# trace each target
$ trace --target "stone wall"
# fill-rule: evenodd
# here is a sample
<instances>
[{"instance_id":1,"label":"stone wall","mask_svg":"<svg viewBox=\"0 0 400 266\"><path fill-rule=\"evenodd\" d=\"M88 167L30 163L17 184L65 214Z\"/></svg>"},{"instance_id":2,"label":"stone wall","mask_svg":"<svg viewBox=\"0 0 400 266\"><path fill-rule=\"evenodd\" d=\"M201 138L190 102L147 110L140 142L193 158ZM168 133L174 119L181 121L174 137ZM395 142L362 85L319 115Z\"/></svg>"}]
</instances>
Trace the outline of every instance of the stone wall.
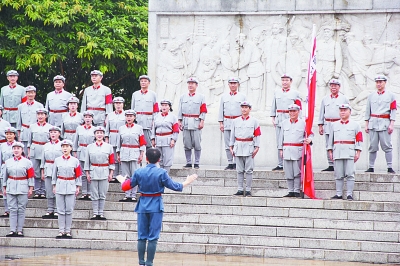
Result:
<instances>
[{"instance_id":1,"label":"stone wall","mask_svg":"<svg viewBox=\"0 0 400 266\"><path fill-rule=\"evenodd\" d=\"M239 76L241 82L240 89L254 105L252 114L258 118L263 126L262 148L257 159L257 165L270 167L276 164L274 149L275 139L269 115L270 107L274 91L280 88L280 75L289 73L293 78L292 89L298 90L305 101L307 92L306 79L310 49L312 25L317 26L317 112L322 97L329 92L327 82L334 77L339 78L342 82L341 92L349 98L353 109L352 118L363 123L366 98L374 89L374 77L378 74L386 74L389 79L387 87L400 97L400 1L378 0L291 0L280 1L260 0L213 0L209 1L181 0L149 0L149 74L153 79L152 85L159 98L167 98L173 101L176 108L179 95L187 91L186 78L195 75L200 81L198 90L206 96L209 112L203 134L203 164L225 164L225 157L219 135L216 116L221 94L228 90L227 79L231 76ZM323 137L315 136L314 156L324 149ZM320 154L315 161L316 168L323 168L326 164L324 157ZM366 145L359 165L362 169L367 167ZM176 161L183 164L183 153L178 146ZM379 169L386 166L379 157ZM397 154L397 131L394 142ZM221 153L214 153L217 146L221 148ZM395 168L399 157L395 153Z\"/></svg>"}]
</instances>

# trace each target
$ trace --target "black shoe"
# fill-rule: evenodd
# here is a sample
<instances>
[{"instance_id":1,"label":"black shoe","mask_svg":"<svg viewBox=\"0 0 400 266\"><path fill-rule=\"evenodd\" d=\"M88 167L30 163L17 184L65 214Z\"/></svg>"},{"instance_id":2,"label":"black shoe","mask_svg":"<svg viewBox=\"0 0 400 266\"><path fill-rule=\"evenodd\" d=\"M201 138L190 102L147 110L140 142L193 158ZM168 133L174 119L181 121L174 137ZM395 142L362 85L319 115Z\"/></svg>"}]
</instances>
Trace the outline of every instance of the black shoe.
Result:
<instances>
[{"instance_id":1,"label":"black shoe","mask_svg":"<svg viewBox=\"0 0 400 266\"><path fill-rule=\"evenodd\" d=\"M100 215L94 215L89 219L92 220L98 220L98 216Z\"/></svg>"},{"instance_id":2,"label":"black shoe","mask_svg":"<svg viewBox=\"0 0 400 266\"><path fill-rule=\"evenodd\" d=\"M47 213L41 217L43 218L41 219L54 219L54 212L50 212L52 213Z\"/></svg>"},{"instance_id":3,"label":"black shoe","mask_svg":"<svg viewBox=\"0 0 400 266\"><path fill-rule=\"evenodd\" d=\"M396 174L396 173L392 168L388 168L388 171L386 171L390 174Z\"/></svg>"},{"instance_id":4,"label":"black shoe","mask_svg":"<svg viewBox=\"0 0 400 266\"><path fill-rule=\"evenodd\" d=\"M126 197L120 200L118 201L121 202L132 202L133 201L131 197Z\"/></svg>"},{"instance_id":5,"label":"black shoe","mask_svg":"<svg viewBox=\"0 0 400 266\"><path fill-rule=\"evenodd\" d=\"M6 234L6 237L17 237L17 233L12 231L10 233Z\"/></svg>"},{"instance_id":6,"label":"black shoe","mask_svg":"<svg viewBox=\"0 0 400 266\"><path fill-rule=\"evenodd\" d=\"M294 197L299 198L301 197L301 194L297 192L294 192Z\"/></svg>"},{"instance_id":7,"label":"black shoe","mask_svg":"<svg viewBox=\"0 0 400 266\"><path fill-rule=\"evenodd\" d=\"M348 202L349 201L353 201L353 197L350 195L348 196L347 197Z\"/></svg>"},{"instance_id":8,"label":"black shoe","mask_svg":"<svg viewBox=\"0 0 400 266\"><path fill-rule=\"evenodd\" d=\"M0 195L0 199L3 198L3 195Z\"/></svg>"},{"instance_id":9,"label":"black shoe","mask_svg":"<svg viewBox=\"0 0 400 266\"><path fill-rule=\"evenodd\" d=\"M295 197L295 193L294 192L290 192L286 195L282 197Z\"/></svg>"},{"instance_id":10,"label":"black shoe","mask_svg":"<svg viewBox=\"0 0 400 266\"><path fill-rule=\"evenodd\" d=\"M247 197L251 197L252 195L250 191L246 191L244 196Z\"/></svg>"},{"instance_id":11,"label":"black shoe","mask_svg":"<svg viewBox=\"0 0 400 266\"><path fill-rule=\"evenodd\" d=\"M194 164L194 169L199 169L199 164Z\"/></svg>"},{"instance_id":12,"label":"black shoe","mask_svg":"<svg viewBox=\"0 0 400 266\"><path fill-rule=\"evenodd\" d=\"M328 168L321 170L324 171L330 171L328 172L334 171L334 167L333 166L329 166Z\"/></svg>"},{"instance_id":13,"label":"black shoe","mask_svg":"<svg viewBox=\"0 0 400 266\"><path fill-rule=\"evenodd\" d=\"M228 164L228 166L223 169L225 170L233 170L233 164Z\"/></svg>"},{"instance_id":14,"label":"black shoe","mask_svg":"<svg viewBox=\"0 0 400 266\"><path fill-rule=\"evenodd\" d=\"M244 192L239 190L234 194L232 195L239 196L243 196L244 194L243 195Z\"/></svg>"},{"instance_id":15,"label":"black shoe","mask_svg":"<svg viewBox=\"0 0 400 266\"><path fill-rule=\"evenodd\" d=\"M118 180L113 178L109 183L119 183L119 181Z\"/></svg>"},{"instance_id":16,"label":"black shoe","mask_svg":"<svg viewBox=\"0 0 400 266\"><path fill-rule=\"evenodd\" d=\"M192 168L192 165L190 164L186 164L186 165L182 167L184 168Z\"/></svg>"},{"instance_id":17,"label":"black shoe","mask_svg":"<svg viewBox=\"0 0 400 266\"><path fill-rule=\"evenodd\" d=\"M65 236L64 235L63 233L59 233L56 237L56 239L61 239Z\"/></svg>"},{"instance_id":18,"label":"black shoe","mask_svg":"<svg viewBox=\"0 0 400 266\"><path fill-rule=\"evenodd\" d=\"M274 171L282 171L283 169L283 167L279 166L276 167L271 170Z\"/></svg>"},{"instance_id":19,"label":"black shoe","mask_svg":"<svg viewBox=\"0 0 400 266\"><path fill-rule=\"evenodd\" d=\"M6 212L2 215L0 215L0 218L8 218L9 216L9 212Z\"/></svg>"},{"instance_id":20,"label":"black shoe","mask_svg":"<svg viewBox=\"0 0 400 266\"><path fill-rule=\"evenodd\" d=\"M330 198L335 200L338 199L343 199L343 197L341 196L336 195L332 197Z\"/></svg>"},{"instance_id":21,"label":"black shoe","mask_svg":"<svg viewBox=\"0 0 400 266\"><path fill-rule=\"evenodd\" d=\"M374 168L369 168L364 172L374 172Z\"/></svg>"},{"instance_id":22,"label":"black shoe","mask_svg":"<svg viewBox=\"0 0 400 266\"><path fill-rule=\"evenodd\" d=\"M91 201L91 196L89 195L85 195L85 196L83 200L87 201Z\"/></svg>"},{"instance_id":23,"label":"black shoe","mask_svg":"<svg viewBox=\"0 0 400 266\"><path fill-rule=\"evenodd\" d=\"M104 218L104 215L96 215L98 216L98 220L107 220L105 216Z\"/></svg>"},{"instance_id":24,"label":"black shoe","mask_svg":"<svg viewBox=\"0 0 400 266\"><path fill-rule=\"evenodd\" d=\"M232 170L236 170L236 164L232 164Z\"/></svg>"}]
</instances>

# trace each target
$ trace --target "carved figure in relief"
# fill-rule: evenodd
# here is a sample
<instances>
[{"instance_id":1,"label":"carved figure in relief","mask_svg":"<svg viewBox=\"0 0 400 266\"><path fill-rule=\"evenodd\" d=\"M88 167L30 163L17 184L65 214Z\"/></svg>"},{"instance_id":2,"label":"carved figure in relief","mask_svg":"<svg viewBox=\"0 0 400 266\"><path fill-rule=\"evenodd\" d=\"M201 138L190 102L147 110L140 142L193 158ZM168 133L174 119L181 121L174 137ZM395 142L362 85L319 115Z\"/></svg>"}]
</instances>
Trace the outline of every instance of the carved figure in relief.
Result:
<instances>
[{"instance_id":1,"label":"carved figure in relief","mask_svg":"<svg viewBox=\"0 0 400 266\"><path fill-rule=\"evenodd\" d=\"M195 36L193 33L189 33L185 41L182 45L182 52L184 55L186 70L185 76L192 76L196 72L200 58L200 52L204 46L204 43L199 42L195 42Z\"/></svg>"},{"instance_id":2,"label":"carved figure in relief","mask_svg":"<svg viewBox=\"0 0 400 266\"><path fill-rule=\"evenodd\" d=\"M165 62L165 66L168 72L167 77L167 89L165 95L161 98L166 98L171 99L172 103L177 102L178 98L177 98L180 93L181 88L183 79L185 65L184 64L183 57L178 41L172 41L167 47L168 51L167 58Z\"/></svg>"},{"instance_id":3,"label":"carved figure in relief","mask_svg":"<svg viewBox=\"0 0 400 266\"><path fill-rule=\"evenodd\" d=\"M164 96L166 92L167 86L167 80L168 70L166 64L167 64L168 56L167 45L167 41L165 40L161 40L159 46L159 60L157 60L157 74L156 79L157 91L159 94Z\"/></svg>"}]
</instances>

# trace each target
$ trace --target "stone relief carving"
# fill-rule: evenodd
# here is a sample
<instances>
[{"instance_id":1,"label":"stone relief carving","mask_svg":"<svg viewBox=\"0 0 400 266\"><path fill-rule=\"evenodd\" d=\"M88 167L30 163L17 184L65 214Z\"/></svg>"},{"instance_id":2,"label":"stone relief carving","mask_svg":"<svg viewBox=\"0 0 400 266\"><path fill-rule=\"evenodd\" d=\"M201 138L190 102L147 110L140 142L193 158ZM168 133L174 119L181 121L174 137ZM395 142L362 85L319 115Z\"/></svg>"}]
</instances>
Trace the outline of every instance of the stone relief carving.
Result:
<instances>
[{"instance_id":1,"label":"stone relief carving","mask_svg":"<svg viewBox=\"0 0 400 266\"><path fill-rule=\"evenodd\" d=\"M168 16L160 18L159 25L156 78L156 89L161 98L168 98L177 104L180 94L187 91L186 79L192 75L200 80L199 91L206 95L209 112L215 115L217 112L220 94L228 90L227 79L232 76L238 76L241 80L240 90L245 93L254 105L254 114L260 119L270 121L265 111L269 111L274 91L280 88L280 77L284 74L290 74L293 78L292 89L298 90L304 99L307 93L306 80L310 48L312 23L317 25L317 110L323 96L329 93L328 83L331 78L339 78L342 82L341 92L350 99L354 118L363 121L366 98L375 89L374 78L377 74L385 74L390 78L386 87L400 96L400 31L398 27L400 20L400 14L389 15L385 14L373 14L366 16L359 14L349 14L335 15L327 14L325 15L291 15L269 16L253 15L233 16L229 15L213 16Z\"/></svg>"}]
</instances>

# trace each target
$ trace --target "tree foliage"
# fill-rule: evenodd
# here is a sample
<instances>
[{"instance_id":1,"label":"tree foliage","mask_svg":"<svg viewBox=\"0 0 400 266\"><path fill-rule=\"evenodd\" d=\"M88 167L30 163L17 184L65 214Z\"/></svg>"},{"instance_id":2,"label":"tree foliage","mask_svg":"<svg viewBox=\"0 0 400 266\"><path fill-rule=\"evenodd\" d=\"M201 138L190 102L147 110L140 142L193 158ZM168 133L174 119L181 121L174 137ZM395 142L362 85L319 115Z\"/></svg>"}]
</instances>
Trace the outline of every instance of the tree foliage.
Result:
<instances>
[{"instance_id":1,"label":"tree foliage","mask_svg":"<svg viewBox=\"0 0 400 266\"><path fill-rule=\"evenodd\" d=\"M0 46L0 58L1 84L8 84L5 76L6 70L15 69L20 72L19 83L24 86L33 85L39 89L38 98L43 102L46 94L53 89L52 78L59 73L67 78L66 86L67 90L79 95L85 87L90 85L90 70L99 69L104 73L103 84L110 86L115 95L120 95L129 100L131 93L138 88L137 76L147 72L147 33L148 29L147 16L147 0L141 0L39 0L0 0L0 36L3 36Z\"/></svg>"}]
</instances>

